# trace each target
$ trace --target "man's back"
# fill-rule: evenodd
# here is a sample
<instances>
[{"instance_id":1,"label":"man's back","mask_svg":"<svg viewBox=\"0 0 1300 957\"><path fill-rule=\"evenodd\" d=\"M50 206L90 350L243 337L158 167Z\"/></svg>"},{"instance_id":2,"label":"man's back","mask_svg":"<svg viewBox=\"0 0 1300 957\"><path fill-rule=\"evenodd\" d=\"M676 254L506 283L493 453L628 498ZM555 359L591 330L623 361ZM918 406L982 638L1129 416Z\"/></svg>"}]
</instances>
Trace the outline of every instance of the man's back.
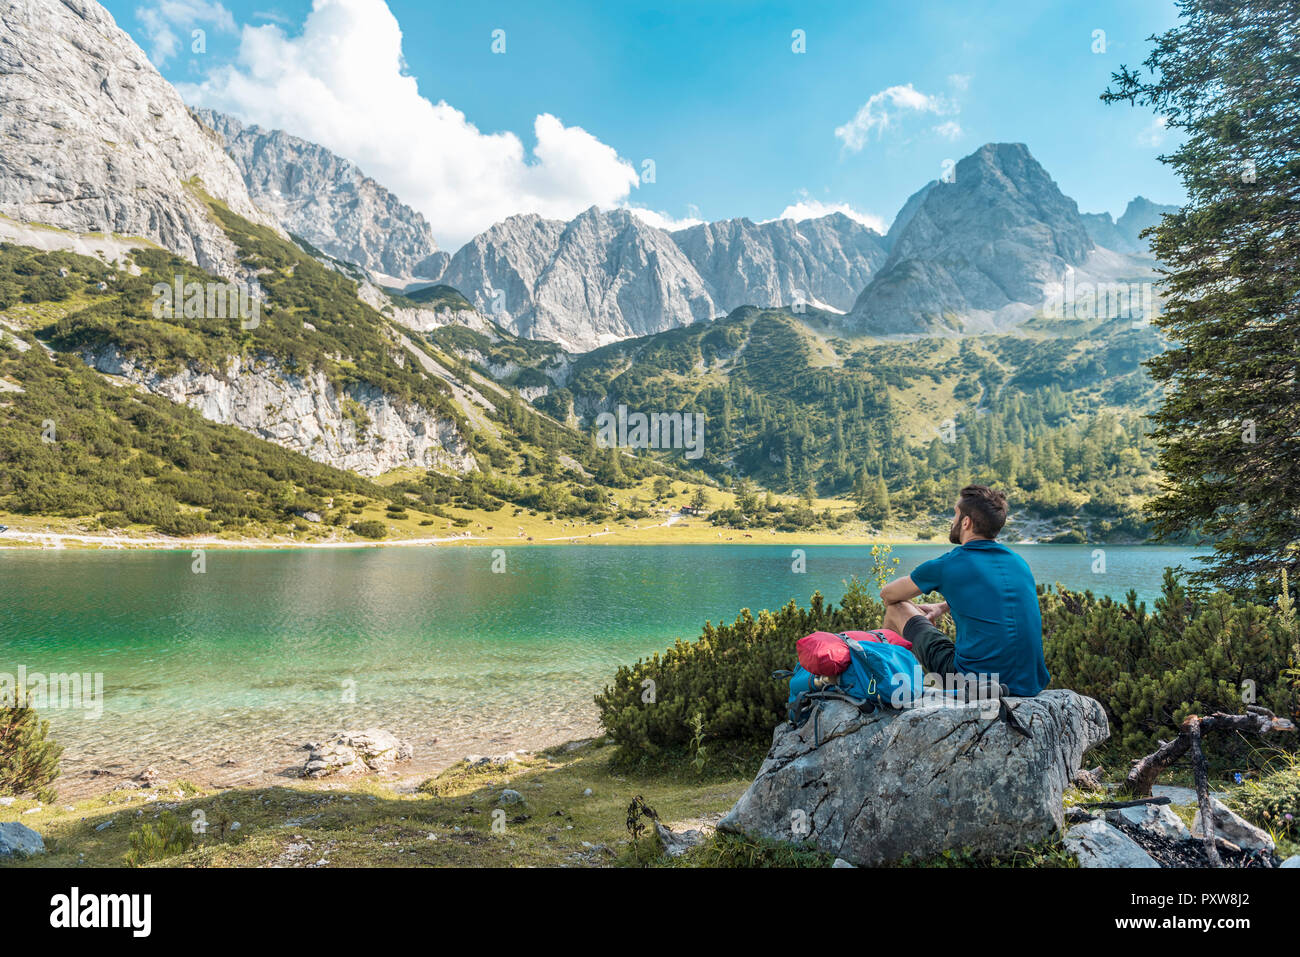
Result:
<instances>
[{"instance_id":1,"label":"man's back","mask_svg":"<svg viewBox=\"0 0 1300 957\"><path fill-rule=\"evenodd\" d=\"M947 602L956 625L955 666L961 673L995 675L1014 695L1035 695L1045 687L1050 679L1043 657L1041 619L1032 572L1023 559L999 543L986 539L973 539L937 558L922 564L910 575L913 582L922 592L939 591Z\"/></svg>"}]
</instances>

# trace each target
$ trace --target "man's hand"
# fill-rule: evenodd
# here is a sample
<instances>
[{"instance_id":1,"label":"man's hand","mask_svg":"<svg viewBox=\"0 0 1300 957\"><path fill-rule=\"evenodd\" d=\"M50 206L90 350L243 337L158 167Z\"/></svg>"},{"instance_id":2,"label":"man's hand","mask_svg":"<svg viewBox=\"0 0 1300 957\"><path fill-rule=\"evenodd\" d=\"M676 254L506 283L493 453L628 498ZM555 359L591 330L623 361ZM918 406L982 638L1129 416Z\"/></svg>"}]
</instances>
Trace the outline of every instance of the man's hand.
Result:
<instances>
[{"instance_id":1,"label":"man's hand","mask_svg":"<svg viewBox=\"0 0 1300 957\"><path fill-rule=\"evenodd\" d=\"M919 604L917 607L927 620L933 625L937 627L942 619L950 610L947 601L933 604Z\"/></svg>"}]
</instances>

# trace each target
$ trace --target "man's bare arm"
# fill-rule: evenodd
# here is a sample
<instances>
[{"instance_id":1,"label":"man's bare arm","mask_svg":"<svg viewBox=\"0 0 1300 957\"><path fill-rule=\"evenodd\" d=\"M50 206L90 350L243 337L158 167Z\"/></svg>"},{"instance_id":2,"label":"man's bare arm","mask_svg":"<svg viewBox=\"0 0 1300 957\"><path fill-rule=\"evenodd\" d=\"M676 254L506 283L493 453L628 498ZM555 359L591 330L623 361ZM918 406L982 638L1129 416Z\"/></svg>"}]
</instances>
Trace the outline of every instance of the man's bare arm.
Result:
<instances>
[{"instance_id":1,"label":"man's bare arm","mask_svg":"<svg viewBox=\"0 0 1300 957\"><path fill-rule=\"evenodd\" d=\"M910 602L922 593L909 576L905 576L889 583L880 590L881 597L886 606ZM923 615L935 625L950 611L949 604L945 601L937 604L915 605L915 611Z\"/></svg>"},{"instance_id":2,"label":"man's bare arm","mask_svg":"<svg viewBox=\"0 0 1300 957\"><path fill-rule=\"evenodd\" d=\"M887 605L895 604L913 599L921 594L920 590L913 582L910 576L904 576L888 583L882 588L880 593L882 601Z\"/></svg>"}]
</instances>

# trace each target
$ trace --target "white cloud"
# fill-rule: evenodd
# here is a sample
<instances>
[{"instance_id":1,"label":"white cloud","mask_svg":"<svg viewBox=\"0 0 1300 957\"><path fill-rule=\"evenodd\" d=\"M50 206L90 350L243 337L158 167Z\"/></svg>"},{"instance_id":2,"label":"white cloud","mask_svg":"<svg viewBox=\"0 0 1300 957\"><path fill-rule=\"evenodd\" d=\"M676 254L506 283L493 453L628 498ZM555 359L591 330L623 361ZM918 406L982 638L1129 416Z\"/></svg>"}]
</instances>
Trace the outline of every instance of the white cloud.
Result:
<instances>
[{"instance_id":1,"label":"white cloud","mask_svg":"<svg viewBox=\"0 0 1300 957\"><path fill-rule=\"evenodd\" d=\"M691 215L681 218L675 218L668 214L642 207L628 205L626 210L649 225L668 231L673 231L683 229L702 224L704 220Z\"/></svg>"},{"instance_id":2,"label":"white cloud","mask_svg":"<svg viewBox=\"0 0 1300 957\"><path fill-rule=\"evenodd\" d=\"M179 31L189 41L192 30L212 28L222 32L235 33L236 26L233 16L220 2L205 0L152 0L137 7L135 14L143 29L149 48L149 59L159 68L177 53L180 43Z\"/></svg>"},{"instance_id":3,"label":"white cloud","mask_svg":"<svg viewBox=\"0 0 1300 957\"><path fill-rule=\"evenodd\" d=\"M1142 146L1152 148L1160 147L1164 143L1167 133L1167 117L1157 115L1145 129L1138 134L1138 143Z\"/></svg>"},{"instance_id":4,"label":"white cloud","mask_svg":"<svg viewBox=\"0 0 1300 957\"><path fill-rule=\"evenodd\" d=\"M973 76L969 74L952 74L948 76L948 83L956 90L960 92L964 92L968 89Z\"/></svg>"},{"instance_id":5,"label":"white cloud","mask_svg":"<svg viewBox=\"0 0 1300 957\"><path fill-rule=\"evenodd\" d=\"M865 146L870 135L874 132L877 138L888 128L896 124L899 115L906 111L941 115L957 112L956 107L942 96L932 96L916 90L912 84L895 85L872 95L859 109L852 120L836 129L835 134L849 151L858 152Z\"/></svg>"},{"instance_id":6,"label":"white cloud","mask_svg":"<svg viewBox=\"0 0 1300 957\"><path fill-rule=\"evenodd\" d=\"M798 221L817 218L838 212L881 234L887 231L888 225L882 217L856 210L847 203L825 203L815 199L804 197L797 202L787 206L775 219L790 219Z\"/></svg>"},{"instance_id":7,"label":"white cloud","mask_svg":"<svg viewBox=\"0 0 1300 957\"><path fill-rule=\"evenodd\" d=\"M590 133L549 114L537 115L532 129L536 142L530 156L515 132L483 133L460 111L444 101L434 103L420 94L416 78L403 70L401 27L383 0L315 0L299 36L289 36L276 24L243 27L236 63L214 70L201 85L181 84L179 89L188 102L232 113L249 123L286 131L322 145L347 158L426 216L443 248L452 249L504 217L531 211L547 217L567 219L592 205L621 206L640 179L632 165Z\"/></svg>"},{"instance_id":8,"label":"white cloud","mask_svg":"<svg viewBox=\"0 0 1300 957\"><path fill-rule=\"evenodd\" d=\"M933 132L951 141L960 138L963 134L963 130L959 123L955 121L950 120L931 128Z\"/></svg>"}]
</instances>

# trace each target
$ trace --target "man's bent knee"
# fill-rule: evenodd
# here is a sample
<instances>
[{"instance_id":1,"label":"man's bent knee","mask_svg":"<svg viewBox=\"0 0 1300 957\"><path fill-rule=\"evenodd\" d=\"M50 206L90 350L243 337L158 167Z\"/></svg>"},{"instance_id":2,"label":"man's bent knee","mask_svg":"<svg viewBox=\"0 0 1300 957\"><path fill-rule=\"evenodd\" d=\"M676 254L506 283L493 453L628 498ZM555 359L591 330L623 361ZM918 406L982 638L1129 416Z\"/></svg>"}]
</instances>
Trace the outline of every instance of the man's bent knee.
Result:
<instances>
[{"instance_id":1,"label":"man's bent knee","mask_svg":"<svg viewBox=\"0 0 1300 957\"><path fill-rule=\"evenodd\" d=\"M904 601L887 605L884 621L884 627L902 635L907 624L912 618L923 615L920 609L910 601Z\"/></svg>"}]
</instances>

